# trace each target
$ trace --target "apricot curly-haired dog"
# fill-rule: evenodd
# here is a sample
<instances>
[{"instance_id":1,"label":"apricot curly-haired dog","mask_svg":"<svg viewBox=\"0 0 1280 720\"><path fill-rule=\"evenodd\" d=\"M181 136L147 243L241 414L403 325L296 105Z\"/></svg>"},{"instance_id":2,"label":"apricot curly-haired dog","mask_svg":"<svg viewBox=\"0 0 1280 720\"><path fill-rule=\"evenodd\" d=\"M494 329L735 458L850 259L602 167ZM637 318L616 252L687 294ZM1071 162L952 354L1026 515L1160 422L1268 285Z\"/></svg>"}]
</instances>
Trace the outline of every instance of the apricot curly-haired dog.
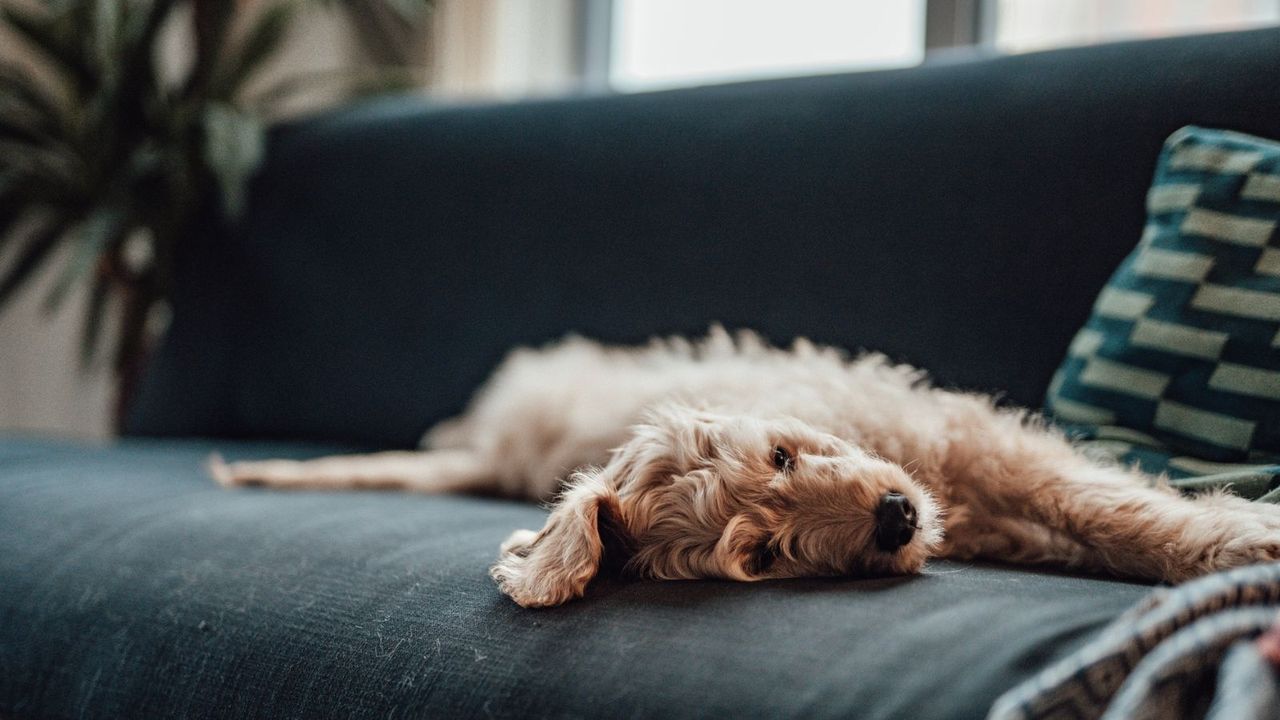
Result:
<instances>
[{"instance_id":1,"label":"apricot curly-haired dog","mask_svg":"<svg viewBox=\"0 0 1280 720\"><path fill-rule=\"evenodd\" d=\"M676 337L637 348L613 348L575 337L540 350L520 349L509 356L462 416L439 425L425 436L425 450L309 460L212 463L212 473L223 484L315 489L386 488L424 492L485 491L554 503L542 530L516 530L503 545L491 573L504 593L524 607L554 606L581 595L607 556L635 575L664 579L715 577L744 581L814 575L916 573L931 556L1058 564L1172 583L1224 568L1280 558L1280 510L1219 493L1186 500L1151 476L1089 457L1027 411L995 407L990 397L930 387L923 372L869 353L856 358L798 339L789 350L770 347L749 331L733 337L718 327L696 344Z\"/></svg>"}]
</instances>

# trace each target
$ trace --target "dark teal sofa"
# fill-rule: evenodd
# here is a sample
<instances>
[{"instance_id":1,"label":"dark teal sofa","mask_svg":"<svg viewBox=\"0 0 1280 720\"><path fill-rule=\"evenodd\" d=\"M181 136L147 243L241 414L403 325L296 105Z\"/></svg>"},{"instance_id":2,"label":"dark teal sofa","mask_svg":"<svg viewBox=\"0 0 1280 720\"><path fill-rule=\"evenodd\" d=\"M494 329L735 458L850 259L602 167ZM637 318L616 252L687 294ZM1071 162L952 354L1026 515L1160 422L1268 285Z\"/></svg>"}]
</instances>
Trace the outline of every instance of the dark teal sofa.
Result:
<instances>
[{"instance_id":1,"label":"dark teal sofa","mask_svg":"<svg viewBox=\"0 0 1280 720\"><path fill-rule=\"evenodd\" d=\"M426 427L458 410L507 349L576 331L614 342L705 330L711 321L756 328L779 342L800 334L850 348L871 347L931 369L943 384L999 392L1011 402L1035 406L1101 285L1142 233L1144 195L1163 138L1187 123L1280 138L1280 29L994 58L952 58L909 70L791 79L645 94L461 107L416 100L384 101L277 129L241 228L211 230L183 247L173 327L153 358L124 439L101 446L11 437L0 440L0 718L981 717L998 694L1079 645L1150 589L1137 584L1031 569L936 561L922 577L761 583L596 581L581 601L543 612L518 609L486 577L499 542L513 529L540 525L541 509L500 499L218 490L201 471L205 457L307 456L336 450L412 446Z\"/></svg>"}]
</instances>

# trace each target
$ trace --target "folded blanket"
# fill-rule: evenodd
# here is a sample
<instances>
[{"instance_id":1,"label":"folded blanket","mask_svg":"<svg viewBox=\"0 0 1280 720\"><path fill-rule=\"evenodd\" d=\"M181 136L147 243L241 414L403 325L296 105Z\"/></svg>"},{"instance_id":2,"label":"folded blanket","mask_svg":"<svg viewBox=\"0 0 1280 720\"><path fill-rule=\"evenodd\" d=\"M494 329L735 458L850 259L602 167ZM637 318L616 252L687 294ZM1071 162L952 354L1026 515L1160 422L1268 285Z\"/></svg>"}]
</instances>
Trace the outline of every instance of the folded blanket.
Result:
<instances>
[{"instance_id":1,"label":"folded blanket","mask_svg":"<svg viewBox=\"0 0 1280 720\"><path fill-rule=\"evenodd\" d=\"M1264 651L1261 640L1255 644L1238 643L1229 652L1220 669L1216 694L1207 716L1208 720L1266 720L1280 717L1280 680L1277 676L1277 669L1280 665L1280 656L1270 656ZM1276 625L1267 634L1280 638L1280 625Z\"/></svg>"},{"instance_id":2,"label":"folded blanket","mask_svg":"<svg viewBox=\"0 0 1280 720\"><path fill-rule=\"evenodd\" d=\"M1249 567L1216 574L1173 588L1160 588L1115 621L1091 643L999 697L989 715L989 720L1038 720L1048 718L1101 718L1105 720L1209 718L1216 720L1245 720L1280 717L1280 689L1274 663L1280 662L1280 628L1267 633L1280 616L1280 563Z\"/></svg>"}]
</instances>

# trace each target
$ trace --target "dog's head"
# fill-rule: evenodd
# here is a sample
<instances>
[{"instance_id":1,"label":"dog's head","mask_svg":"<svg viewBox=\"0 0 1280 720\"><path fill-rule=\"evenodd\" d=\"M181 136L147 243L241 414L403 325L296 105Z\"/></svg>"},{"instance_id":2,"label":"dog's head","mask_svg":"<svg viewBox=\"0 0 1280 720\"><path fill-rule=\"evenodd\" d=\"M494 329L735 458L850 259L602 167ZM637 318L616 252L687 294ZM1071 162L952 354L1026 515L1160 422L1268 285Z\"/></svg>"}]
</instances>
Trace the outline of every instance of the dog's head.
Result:
<instances>
[{"instance_id":1,"label":"dog's head","mask_svg":"<svg viewBox=\"0 0 1280 720\"><path fill-rule=\"evenodd\" d=\"M824 575L917 573L942 538L940 515L936 501L899 466L872 455L847 442L792 419L766 420L750 417L721 415L682 406L669 406L652 412L604 467L574 474L540 532L518 531L507 540L491 573L501 589L523 607L555 606L581 595L603 564L618 564L632 574L663 579L722 578L744 580Z\"/></svg>"}]
</instances>

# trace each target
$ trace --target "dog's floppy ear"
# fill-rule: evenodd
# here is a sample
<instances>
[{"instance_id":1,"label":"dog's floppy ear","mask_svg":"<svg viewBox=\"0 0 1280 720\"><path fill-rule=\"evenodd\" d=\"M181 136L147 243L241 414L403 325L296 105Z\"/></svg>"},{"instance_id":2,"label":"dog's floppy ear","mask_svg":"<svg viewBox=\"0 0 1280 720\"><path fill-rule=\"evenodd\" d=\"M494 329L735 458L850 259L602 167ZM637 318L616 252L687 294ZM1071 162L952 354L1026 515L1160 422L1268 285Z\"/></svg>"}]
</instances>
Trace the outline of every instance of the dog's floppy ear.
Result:
<instances>
[{"instance_id":1,"label":"dog's floppy ear","mask_svg":"<svg viewBox=\"0 0 1280 720\"><path fill-rule=\"evenodd\" d=\"M576 474L554 507L543 529L537 533L527 530L515 531L503 545L498 562L489 571L503 592L525 608L555 606L582 595L588 583L599 571L607 542L612 546L622 531L621 508L617 493L599 472Z\"/></svg>"}]
</instances>

